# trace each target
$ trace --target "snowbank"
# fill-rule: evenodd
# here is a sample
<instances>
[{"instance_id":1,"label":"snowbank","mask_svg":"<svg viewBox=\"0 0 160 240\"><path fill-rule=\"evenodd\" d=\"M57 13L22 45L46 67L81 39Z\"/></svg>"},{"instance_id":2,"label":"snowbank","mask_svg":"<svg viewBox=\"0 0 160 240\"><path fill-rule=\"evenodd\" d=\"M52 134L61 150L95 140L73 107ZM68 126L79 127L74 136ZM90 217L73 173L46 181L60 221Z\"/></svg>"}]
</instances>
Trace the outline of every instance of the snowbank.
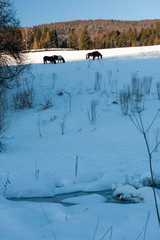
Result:
<instances>
[{"instance_id":1,"label":"snowbank","mask_svg":"<svg viewBox=\"0 0 160 240\"><path fill-rule=\"evenodd\" d=\"M146 126L152 120L159 106L159 101L157 96L156 85L160 80L160 45L150 47L140 47L117 49L103 49L99 50L103 55L103 60L85 60L85 56L88 51L37 52L23 54L29 63L33 63L30 70L20 77L20 85L22 90L27 86L32 86L33 93L33 106L29 109L19 109L10 112L7 119L9 123L6 133L7 152L0 154L1 169L0 174L0 207L1 211L0 218L0 240L63 240L110 239L115 240L120 239L133 240L137 239L160 240L160 229L158 225L154 202L150 183L148 158L143 138L128 117L123 115L119 103L119 92L125 84L129 84L134 73L140 80L147 76L152 78L152 84L150 96L146 96L146 109L143 115ZM114 185L114 196L121 198L133 198L138 197L141 201L135 204L125 204L109 203L101 196L95 194L67 199L76 205L67 207L57 203L50 202L8 201L5 197L44 197L79 191L97 191L111 189ZM43 55L64 55L66 63L48 64L43 65ZM153 164L157 186L159 186L160 165L159 150L154 153ZM96 120L91 123L91 109L92 103L96 103ZM154 143L155 130L150 134L151 144ZM10 101L12 101L16 88L10 94ZM62 126L64 126L64 134L62 134ZM156 126L160 126L159 119ZM63 94L59 95L60 90Z\"/></svg>"},{"instance_id":2,"label":"snowbank","mask_svg":"<svg viewBox=\"0 0 160 240\"><path fill-rule=\"evenodd\" d=\"M157 55L160 56L160 45L156 45L156 46L135 47L120 48L106 49L101 49L97 50L100 51L103 56L103 58L118 57L122 56L135 55L141 55L138 57L144 57L147 53L147 55L154 56L155 54L159 54ZM93 51L95 50L71 51L66 50L68 51L47 51L32 53L25 53L25 59L27 59L27 62L30 63L43 63L43 57L47 55L47 56L58 55L62 55L66 61L74 61L85 60L86 58L86 54Z\"/></svg>"}]
</instances>

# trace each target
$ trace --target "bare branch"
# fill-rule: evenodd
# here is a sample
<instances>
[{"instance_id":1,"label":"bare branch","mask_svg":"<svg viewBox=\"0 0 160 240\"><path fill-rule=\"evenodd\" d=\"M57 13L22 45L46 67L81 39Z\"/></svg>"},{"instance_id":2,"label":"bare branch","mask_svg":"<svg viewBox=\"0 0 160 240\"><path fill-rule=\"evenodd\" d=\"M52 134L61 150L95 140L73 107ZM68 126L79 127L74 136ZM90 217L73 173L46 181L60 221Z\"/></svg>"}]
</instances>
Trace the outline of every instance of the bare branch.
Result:
<instances>
[{"instance_id":1,"label":"bare branch","mask_svg":"<svg viewBox=\"0 0 160 240\"><path fill-rule=\"evenodd\" d=\"M160 110L159 108L153 120L150 125L146 131L146 133L149 131L156 119L160 111Z\"/></svg>"},{"instance_id":2,"label":"bare branch","mask_svg":"<svg viewBox=\"0 0 160 240\"><path fill-rule=\"evenodd\" d=\"M149 164L151 176L152 185L152 189L153 191L155 204L157 216L159 225L160 225L160 216L158 206L156 193L154 183L153 171L152 164L152 154L160 144L160 141L159 141L151 152L149 144L147 137L147 133L151 128L157 117L159 112L159 110L158 110L153 120L147 129L146 131L145 129L141 114L141 111L133 112L133 117L134 115L135 120L131 118L131 119L135 126L142 134L144 138L148 154ZM136 114L136 112L138 115L138 120ZM144 238L145 240L145 236L144 234ZM148 219L147 222L148 224ZM148 218L149 220L149 217Z\"/></svg>"},{"instance_id":3,"label":"bare branch","mask_svg":"<svg viewBox=\"0 0 160 240\"><path fill-rule=\"evenodd\" d=\"M151 154L156 151L157 148L160 144L160 140L156 145L151 152Z\"/></svg>"}]
</instances>

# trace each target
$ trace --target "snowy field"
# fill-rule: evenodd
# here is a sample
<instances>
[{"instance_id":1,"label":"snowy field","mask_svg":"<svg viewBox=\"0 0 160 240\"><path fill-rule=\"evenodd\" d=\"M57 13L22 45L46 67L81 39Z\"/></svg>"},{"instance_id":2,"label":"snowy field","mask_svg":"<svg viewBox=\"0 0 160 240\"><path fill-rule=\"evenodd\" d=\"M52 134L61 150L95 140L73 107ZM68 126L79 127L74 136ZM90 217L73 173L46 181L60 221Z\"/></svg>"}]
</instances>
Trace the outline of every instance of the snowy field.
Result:
<instances>
[{"instance_id":1,"label":"snowy field","mask_svg":"<svg viewBox=\"0 0 160 240\"><path fill-rule=\"evenodd\" d=\"M1 167L0 172L0 207L1 211L0 218L0 240L92 240L160 240L160 233L155 208L152 189L149 185L150 178L148 157L144 140L142 134L136 129L129 116L122 113L119 96L120 91L124 88L124 84L131 84L131 79L150 79L152 83L150 93L144 96L143 101L145 109L141 115L145 126L149 126L159 108L159 103L156 84L160 82L160 45L151 47L145 47L99 50L103 56L102 60L85 60L86 55L89 51L38 52L25 54L26 62L32 63L29 69L20 78L21 85L10 92L10 101L13 109L7 114L7 129L5 133L6 152L0 154ZM17 89L30 90L32 108L19 109L16 97ZM158 115L148 134L150 147L154 148L160 129L160 116ZM153 166L155 182L160 187L160 148L153 153ZM43 64L43 55L62 55L67 63ZM55 196L61 194L62 199L56 202L50 201L44 197ZM111 201L104 192L110 191L112 195ZM160 207L159 189L156 190L159 207ZM36 197L33 202L26 198ZM20 200L13 202L12 197ZM72 196L72 192L78 194Z\"/></svg>"}]
</instances>

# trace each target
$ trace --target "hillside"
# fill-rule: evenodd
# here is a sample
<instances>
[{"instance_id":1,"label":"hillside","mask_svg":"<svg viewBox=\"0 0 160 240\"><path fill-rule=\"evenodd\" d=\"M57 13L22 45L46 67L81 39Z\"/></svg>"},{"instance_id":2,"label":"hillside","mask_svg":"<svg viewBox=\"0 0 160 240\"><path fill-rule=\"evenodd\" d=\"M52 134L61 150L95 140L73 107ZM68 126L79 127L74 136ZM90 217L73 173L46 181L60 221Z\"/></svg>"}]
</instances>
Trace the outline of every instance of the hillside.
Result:
<instances>
[{"instance_id":1,"label":"hillside","mask_svg":"<svg viewBox=\"0 0 160 240\"><path fill-rule=\"evenodd\" d=\"M129 29L130 28L136 28L138 31L142 29L140 28L145 28L150 26L151 24L155 25L157 21L160 21L157 19L155 20L148 20L134 21L130 21L110 20L81 20L64 22L60 22L47 24L39 25L37 26L40 27L42 30L44 27L48 27L50 31L56 29L58 33L63 35L68 36L70 32L71 28L75 28L78 32L81 32L84 27L87 27L88 31L91 35L94 35L96 33L104 33L111 30L117 30L121 31L123 30L125 31Z\"/></svg>"},{"instance_id":2,"label":"hillside","mask_svg":"<svg viewBox=\"0 0 160 240\"><path fill-rule=\"evenodd\" d=\"M97 48L97 46L101 48L116 47L127 47L128 42L132 40L132 46L136 46L141 45L141 46L150 45L155 45L159 44L159 40L155 40L155 38L159 38L159 34L155 31L159 32L159 26L157 26L157 29L153 29L160 20L157 19L153 20L130 21L110 20L79 20L75 21L61 22L46 24L35 26L32 28L21 28L23 38L23 42L24 42L26 46L29 45L33 48L49 48L54 45L54 47L68 47L68 40L72 29L74 29L79 43L80 39L83 29L86 28L88 33L91 38L93 42L93 48ZM126 32L131 29L135 29L138 33L133 32L129 32L128 35L127 43L124 43L124 40L121 39L119 45L115 43L113 45L113 40L109 40L112 42L111 46L103 42L107 41L105 35L112 31ZM113 38L115 42L117 42L116 38L120 35L116 36L115 37L114 32L112 37L109 38ZM143 32L142 29L151 28L151 29L144 34L144 30ZM154 41L150 40L148 44L148 41L151 34ZM56 32L56 37L52 35L55 30ZM46 30L47 28L49 32L47 36L45 28ZM54 43L55 37L58 44ZM47 47L46 42L49 42ZM136 35L133 37L130 35ZM37 42L35 45L35 41ZM137 34L140 33L140 35Z\"/></svg>"},{"instance_id":3,"label":"hillside","mask_svg":"<svg viewBox=\"0 0 160 240\"><path fill-rule=\"evenodd\" d=\"M142 107L142 120L148 132L149 146L153 149L159 138L160 117L154 118L159 108L160 94L160 72L159 68L160 58L160 45L150 47L144 47L113 49L102 49L103 60L85 60L86 51L70 51L32 52L24 54L25 58L32 64L16 81L16 87L8 91L10 110L7 114L7 124L4 139L6 146L6 152L1 153L0 190L0 231L2 240L84 240L89 239L98 240L102 239L123 240L160 240L160 230L155 209L148 158L145 142L142 135L136 128L129 115L133 117L131 109L133 103ZM157 197L160 193L160 169L159 148L157 148L152 155L154 178L154 184L157 188ZM59 54L65 57L66 63L43 64L43 56L48 55ZM125 108L121 97L129 85L133 96L137 97L130 98L129 109ZM158 204L160 207L160 198L158 197ZM136 85L132 84L134 78ZM128 110L127 114L124 110Z\"/></svg>"}]
</instances>

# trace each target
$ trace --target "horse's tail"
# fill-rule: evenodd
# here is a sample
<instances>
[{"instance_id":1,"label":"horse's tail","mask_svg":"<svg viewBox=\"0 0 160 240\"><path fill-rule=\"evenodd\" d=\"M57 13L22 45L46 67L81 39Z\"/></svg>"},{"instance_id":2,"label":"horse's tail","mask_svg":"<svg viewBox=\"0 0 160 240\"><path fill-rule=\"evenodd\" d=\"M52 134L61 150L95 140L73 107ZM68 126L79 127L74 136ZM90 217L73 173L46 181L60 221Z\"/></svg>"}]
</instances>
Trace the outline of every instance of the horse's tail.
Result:
<instances>
[{"instance_id":1,"label":"horse's tail","mask_svg":"<svg viewBox=\"0 0 160 240\"><path fill-rule=\"evenodd\" d=\"M89 57L88 53L87 55L86 53L86 59L90 58Z\"/></svg>"},{"instance_id":2,"label":"horse's tail","mask_svg":"<svg viewBox=\"0 0 160 240\"><path fill-rule=\"evenodd\" d=\"M43 59L44 65L46 62L46 58L44 56Z\"/></svg>"}]
</instances>

